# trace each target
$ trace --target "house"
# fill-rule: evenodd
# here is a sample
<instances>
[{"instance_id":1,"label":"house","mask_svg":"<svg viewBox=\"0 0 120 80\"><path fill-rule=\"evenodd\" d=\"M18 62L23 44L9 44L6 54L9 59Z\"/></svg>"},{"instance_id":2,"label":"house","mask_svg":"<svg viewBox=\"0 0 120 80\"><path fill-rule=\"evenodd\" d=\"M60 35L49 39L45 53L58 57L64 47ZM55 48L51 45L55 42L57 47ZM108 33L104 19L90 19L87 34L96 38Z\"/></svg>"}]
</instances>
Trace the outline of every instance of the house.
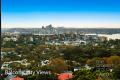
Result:
<instances>
[{"instance_id":1,"label":"house","mask_svg":"<svg viewBox=\"0 0 120 80\"><path fill-rule=\"evenodd\" d=\"M49 64L50 61L48 60L45 60L41 61L41 66L45 66L45 65Z\"/></svg>"},{"instance_id":2,"label":"house","mask_svg":"<svg viewBox=\"0 0 120 80\"><path fill-rule=\"evenodd\" d=\"M86 64L85 67L87 70L91 70L91 67Z\"/></svg>"},{"instance_id":3,"label":"house","mask_svg":"<svg viewBox=\"0 0 120 80\"><path fill-rule=\"evenodd\" d=\"M9 65L10 64L12 63L10 62L4 62L1 67L1 69L11 69Z\"/></svg>"},{"instance_id":4,"label":"house","mask_svg":"<svg viewBox=\"0 0 120 80\"><path fill-rule=\"evenodd\" d=\"M74 67L74 71L77 71L81 69L80 67Z\"/></svg>"}]
</instances>

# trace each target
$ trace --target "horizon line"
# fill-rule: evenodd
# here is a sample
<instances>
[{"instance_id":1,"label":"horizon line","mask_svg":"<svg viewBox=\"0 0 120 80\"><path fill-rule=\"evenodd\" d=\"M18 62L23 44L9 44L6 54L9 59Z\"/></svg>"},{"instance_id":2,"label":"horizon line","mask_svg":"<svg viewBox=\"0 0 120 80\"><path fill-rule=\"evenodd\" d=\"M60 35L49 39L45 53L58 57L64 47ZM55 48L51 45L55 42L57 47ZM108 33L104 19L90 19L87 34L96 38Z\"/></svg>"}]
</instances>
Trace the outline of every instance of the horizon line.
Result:
<instances>
[{"instance_id":1,"label":"horizon line","mask_svg":"<svg viewBox=\"0 0 120 80\"><path fill-rule=\"evenodd\" d=\"M55 28L63 28L70 29L68 28L76 29L80 29L78 28L83 29L120 29L120 27L95 27L97 28L93 27L52 27ZM7 27L3 28L5 27L1 27L1 29L15 29L13 28L22 29L27 29L30 28L28 29L39 28L43 28L41 27Z\"/></svg>"}]
</instances>

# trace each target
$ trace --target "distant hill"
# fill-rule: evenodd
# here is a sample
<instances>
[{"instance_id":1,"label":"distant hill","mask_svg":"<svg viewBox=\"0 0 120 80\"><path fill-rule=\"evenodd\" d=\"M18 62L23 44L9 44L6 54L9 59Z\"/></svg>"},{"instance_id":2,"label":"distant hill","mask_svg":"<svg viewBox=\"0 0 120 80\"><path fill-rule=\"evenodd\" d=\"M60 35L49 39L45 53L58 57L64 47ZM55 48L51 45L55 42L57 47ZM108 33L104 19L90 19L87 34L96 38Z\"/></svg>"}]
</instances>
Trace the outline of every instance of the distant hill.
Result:
<instances>
[{"instance_id":1,"label":"distant hill","mask_svg":"<svg viewBox=\"0 0 120 80\"><path fill-rule=\"evenodd\" d=\"M101 34L99 33L109 34L113 34L120 33L120 28L65 28L59 29L61 28L56 28L55 27L56 31L60 32L58 31L67 32L77 32L81 33L79 32L88 33L94 33ZM7 32L13 32L17 31L21 33L42 33L43 31L43 29L41 28L2 28L1 31L2 33Z\"/></svg>"}]
</instances>

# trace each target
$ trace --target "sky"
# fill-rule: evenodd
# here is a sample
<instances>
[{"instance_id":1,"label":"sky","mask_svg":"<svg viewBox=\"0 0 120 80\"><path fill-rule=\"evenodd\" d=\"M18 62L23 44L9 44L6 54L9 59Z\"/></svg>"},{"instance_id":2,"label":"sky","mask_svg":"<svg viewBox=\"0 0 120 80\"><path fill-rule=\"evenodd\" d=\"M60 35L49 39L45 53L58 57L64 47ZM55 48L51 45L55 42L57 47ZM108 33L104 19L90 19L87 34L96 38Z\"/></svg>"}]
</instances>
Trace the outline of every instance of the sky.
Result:
<instances>
[{"instance_id":1,"label":"sky","mask_svg":"<svg viewBox=\"0 0 120 80\"><path fill-rule=\"evenodd\" d=\"M3 0L1 1L2 3L1 9L2 17L1 15L2 28L37 28L51 24L55 27L65 27L70 28L68 27L79 28L120 28L120 0Z\"/></svg>"}]
</instances>

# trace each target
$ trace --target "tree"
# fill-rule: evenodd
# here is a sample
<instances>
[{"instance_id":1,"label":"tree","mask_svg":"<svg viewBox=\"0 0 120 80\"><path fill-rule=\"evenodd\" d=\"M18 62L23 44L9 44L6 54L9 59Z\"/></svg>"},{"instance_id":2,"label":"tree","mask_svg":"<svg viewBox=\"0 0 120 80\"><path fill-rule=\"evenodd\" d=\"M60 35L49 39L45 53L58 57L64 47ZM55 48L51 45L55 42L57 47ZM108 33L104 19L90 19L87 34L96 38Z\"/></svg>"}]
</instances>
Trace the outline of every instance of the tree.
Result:
<instances>
[{"instance_id":1,"label":"tree","mask_svg":"<svg viewBox=\"0 0 120 80\"><path fill-rule=\"evenodd\" d=\"M53 71L51 72L59 73L64 72L62 71L68 70L68 65L66 64L64 59L62 58L54 58L56 59L52 59L48 65L51 69Z\"/></svg>"},{"instance_id":2,"label":"tree","mask_svg":"<svg viewBox=\"0 0 120 80\"><path fill-rule=\"evenodd\" d=\"M116 80L119 79L120 79L120 65L118 65L118 66L114 68L113 73L113 75Z\"/></svg>"},{"instance_id":3,"label":"tree","mask_svg":"<svg viewBox=\"0 0 120 80\"><path fill-rule=\"evenodd\" d=\"M98 47L94 49L95 53L94 54L95 57L102 57L100 58L104 57L108 57L112 55L111 54L109 50L106 50L106 48L100 48Z\"/></svg>"},{"instance_id":4,"label":"tree","mask_svg":"<svg viewBox=\"0 0 120 80\"><path fill-rule=\"evenodd\" d=\"M8 65L14 70L23 69L25 66L24 67L21 63L15 62L12 63Z\"/></svg>"},{"instance_id":5,"label":"tree","mask_svg":"<svg viewBox=\"0 0 120 80\"><path fill-rule=\"evenodd\" d=\"M111 57L107 58L107 64L113 64L114 66L118 66L116 65L120 64L120 57L118 56L109 56Z\"/></svg>"},{"instance_id":6,"label":"tree","mask_svg":"<svg viewBox=\"0 0 120 80\"><path fill-rule=\"evenodd\" d=\"M74 76L73 80L96 80L96 75L89 70L79 70L81 71L77 71L73 73L74 75Z\"/></svg>"},{"instance_id":7,"label":"tree","mask_svg":"<svg viewBox=\"0 0 120 80\"><path fill-rule=\"evenodd\" d=\"M63 52L64 54L64 58L67 60L76 61L76 62L80 62L81 58L85 57L85 56L82 49L78 47L70 47L66 48Z\"/></svg>"},{"instance_id":8,"label":"tree","mask_svg":"<svg viewBox=\"0 0 120 80\"><path fill-rule=\"evenodd\" d=\"M103 66L106 62L104 58L96 58L96 57L92 59L88 59L86 62L88 65L96 67L97 66Z\"/></svg>"}]
</instances>

